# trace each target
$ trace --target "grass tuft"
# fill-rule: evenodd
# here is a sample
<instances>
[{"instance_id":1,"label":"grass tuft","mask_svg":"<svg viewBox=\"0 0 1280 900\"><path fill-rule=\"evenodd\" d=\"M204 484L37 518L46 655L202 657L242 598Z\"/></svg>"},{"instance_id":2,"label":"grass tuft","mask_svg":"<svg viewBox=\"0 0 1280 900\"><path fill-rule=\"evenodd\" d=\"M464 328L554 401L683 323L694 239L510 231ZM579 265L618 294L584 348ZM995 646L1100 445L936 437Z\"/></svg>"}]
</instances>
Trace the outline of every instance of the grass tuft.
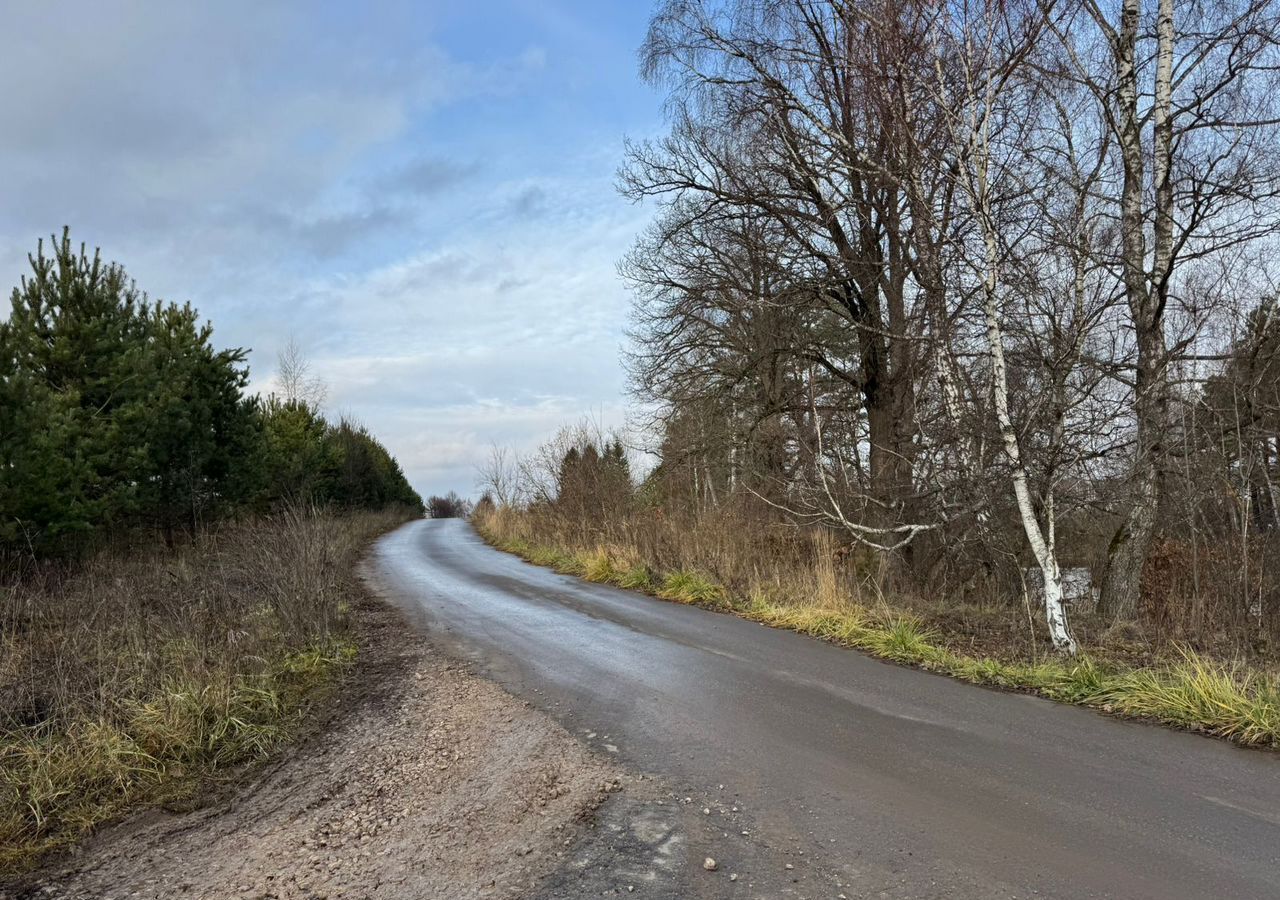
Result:
<instances>
[{"instance_id":1,"label":"grass tuft","mask_svg":"<svg viewBox=\"0 0 1280 900\"><path fill-rule=\"evenodd\" d=\"M653 592L654 584L652 575L648 567L641 565L635 565L618 574L616 585L625 589L636 590L646 592Z\"/></svg>"},{"instance_id":2,"label":"grass tuft","mask_svg":"<svg viewBox=\"0 0 1280 900\"><path fill-rule=\"evenodd\" d=\"M668 574L663 580L658 595L665 599L688 604L704 606L723 607L727 605L727 593L724 588L699 573L691 571L678 571Z\"/></svg>"},{"instance_id":3,"label":"grass tuft","mask_svg":"<svg viewBox=\"0 0 1280 900\"><path fill-rule=\"evenodd\" d=\"M1138 669L1117 676L1102 695L1108 707L1129 715L1148 717L1252 745L1280 744L1280 698L1274 681L1258 675L1217 665L1184 648L1182 662L1167 669Z\"/></svg>"},{"instance_id":4,"label":"grass tuft","mask_svg":"<svg viewBox=\"0 0 1280 900\"><path fill-rule=\"evenodd\" d=\"M891 616L882 624L866 631L858 645L882 657L905 663L923 663L935 660L939 651L932 643L936 636L924 628L922 620L912 615Z\"/></svg>"},{"instance_id":5,"label":"grass tuft","mask_svg":"<svg viewBox=\"0 0 1280 900\"><path fill-rule=\"evenodd\" d=\"M587 555L581 560L582 577L591 582L607 584L615 583L620 577L620 573L613 559L606 549L598 548L593 552Z\"/></svg>"}]
</instances>

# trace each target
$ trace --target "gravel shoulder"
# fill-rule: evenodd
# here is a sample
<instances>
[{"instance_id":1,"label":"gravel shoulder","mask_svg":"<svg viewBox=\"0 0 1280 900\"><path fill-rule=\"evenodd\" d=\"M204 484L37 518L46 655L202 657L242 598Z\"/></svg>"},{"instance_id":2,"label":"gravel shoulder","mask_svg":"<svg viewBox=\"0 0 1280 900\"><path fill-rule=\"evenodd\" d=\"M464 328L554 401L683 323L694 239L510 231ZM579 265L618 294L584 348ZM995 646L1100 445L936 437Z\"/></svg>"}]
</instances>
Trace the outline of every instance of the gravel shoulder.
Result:
<instances>
[{"instance_id":1,"label":"gravel shoulder","mask_svg":"<svg viewBox=\"0 0 1280 900\"><path fill-rule=\"evenodd\" d=\"M549 717L429 649L395 610L369 595L359 603L362 654L355 672L307 737L270 764L253 768L194 812L152 811L105 830L22 886L0 891L0 898L252 898L262 900L305 898L478 898L599 896L603 893L686 896L679 883L689 868L678 817L657 783L625 772L578 741Z\"/></svg>"}]
</instances>

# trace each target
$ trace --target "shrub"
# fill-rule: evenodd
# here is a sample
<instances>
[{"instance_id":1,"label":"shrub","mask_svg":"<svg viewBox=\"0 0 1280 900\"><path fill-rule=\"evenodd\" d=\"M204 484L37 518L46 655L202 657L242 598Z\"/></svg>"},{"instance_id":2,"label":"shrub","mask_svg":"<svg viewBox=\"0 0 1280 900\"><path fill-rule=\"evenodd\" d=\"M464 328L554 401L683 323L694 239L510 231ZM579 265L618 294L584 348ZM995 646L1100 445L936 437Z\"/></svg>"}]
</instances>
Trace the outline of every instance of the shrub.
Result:
<instances>
[{"instance_id":1,"label":"shrub","mask_svg":"<svg viewBox=\"0 0 1280 900\"><path fill-rule=\"evenodd\" d=\"M431 518L463 518L469 515L471 510L470 503L451 491L447 496L440 496L434 495L430 497L427 503L428 512Z\"/></svg>"}]
</instances>

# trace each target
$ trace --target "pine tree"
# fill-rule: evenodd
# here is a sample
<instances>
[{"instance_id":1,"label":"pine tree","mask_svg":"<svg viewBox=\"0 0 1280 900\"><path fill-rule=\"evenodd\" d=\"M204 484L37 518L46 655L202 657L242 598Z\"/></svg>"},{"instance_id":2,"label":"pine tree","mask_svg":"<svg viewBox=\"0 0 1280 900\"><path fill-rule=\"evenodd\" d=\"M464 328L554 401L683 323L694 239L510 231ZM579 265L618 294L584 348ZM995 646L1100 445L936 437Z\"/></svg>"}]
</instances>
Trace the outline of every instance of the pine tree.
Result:
<instances>
[{"instance_id":1,"label":"pine tree","mask_svg":"<svg viewBox=\"0 0 1280 900\"><path fill-rule=\"evenodd\" d=\"M65 229L61 239L53 240L53 256L46 256L43 241L30 259L32 272L12 294L10 318L2 335L6 421L0 440L0 464L6 475L0 510L5 537L37 544L67 541L127 518L136 508L137 481L131 477L146 449L129 437L127 423L139 419L144 398L142 368L147 346L145 303L120 267L103 265L98 255L88 256L83 246L76 252Z\"/></svg>"}]
</instances>

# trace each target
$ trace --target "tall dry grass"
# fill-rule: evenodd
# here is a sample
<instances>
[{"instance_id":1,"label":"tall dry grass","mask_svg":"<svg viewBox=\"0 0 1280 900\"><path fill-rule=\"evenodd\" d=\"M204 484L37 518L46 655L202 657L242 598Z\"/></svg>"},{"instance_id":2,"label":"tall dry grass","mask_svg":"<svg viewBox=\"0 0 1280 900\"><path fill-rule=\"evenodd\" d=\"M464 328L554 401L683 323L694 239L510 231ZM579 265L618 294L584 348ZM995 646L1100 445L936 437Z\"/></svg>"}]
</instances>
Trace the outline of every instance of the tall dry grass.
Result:
<instances>
[{"instance_id":1,"label":"tall dry grass","mask_svg":"<svg viewBox=\"0 0 1280 900\"><path fill-rule=\"evenodd\" d=\"M102 553L81 564L37 566L0 584L0 873L12 872L139 801L189 790L206 774L260 756L280 743L355 651L348 629L348 605L355 594L355 560L371 537L406 518L397 512L339 515L297 508L272 517L224 525L178 548Z\"/></svg>"},{"instance_id":2,"label":"tall dry grass","mask_svg":"<svg viewBox=\"0 0 1280 900\"><path fill-rule=\"evenodd\" d=\"M701 576L733 596L773 598L786 602L820 606L873 605L884 602L888 573L881 560L871 553L838 546L825 530L801 530L779 523L768 523L734 511L697 515L668 515L656 510L638 511L612 522L600 523L566 518L547 508L488 507L479 512L476 524L497 542L523 544L533 548L552 548L569 555L607 554L627 570L647 569L653 573L684 573Z\"/></svg>"}]
</instances>

